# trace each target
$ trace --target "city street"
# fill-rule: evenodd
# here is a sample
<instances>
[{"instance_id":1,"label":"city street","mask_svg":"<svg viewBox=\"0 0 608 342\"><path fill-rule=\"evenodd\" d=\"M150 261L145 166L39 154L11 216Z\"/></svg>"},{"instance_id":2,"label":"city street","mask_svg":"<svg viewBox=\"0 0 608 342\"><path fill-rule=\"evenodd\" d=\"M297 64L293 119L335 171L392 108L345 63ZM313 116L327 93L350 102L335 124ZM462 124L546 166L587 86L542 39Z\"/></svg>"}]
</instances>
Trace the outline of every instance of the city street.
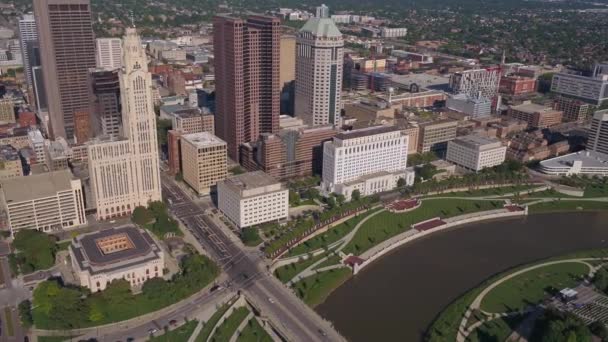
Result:
<instances>
[{"instance_id":1,"label":"city street","mask_svg":"<svg viewBox=\"0 0 608 342\"><path fill-rule=\"evenodd\" d=\"M182 221L203 247L220 265L227 274L233 290L243 290L245 294L258 304L263 314L268 317L291 339L301 341L339 341L344 339L328 323L306 305L281 283L270 274L260 252L247 250L232 242L217 222L202 212L209 207L199 206L186 195L180 187L175 184L173 180L166 176L162 178L163 188L163 194L170 209L178 219Z\"/></svg>"}]
</instances>

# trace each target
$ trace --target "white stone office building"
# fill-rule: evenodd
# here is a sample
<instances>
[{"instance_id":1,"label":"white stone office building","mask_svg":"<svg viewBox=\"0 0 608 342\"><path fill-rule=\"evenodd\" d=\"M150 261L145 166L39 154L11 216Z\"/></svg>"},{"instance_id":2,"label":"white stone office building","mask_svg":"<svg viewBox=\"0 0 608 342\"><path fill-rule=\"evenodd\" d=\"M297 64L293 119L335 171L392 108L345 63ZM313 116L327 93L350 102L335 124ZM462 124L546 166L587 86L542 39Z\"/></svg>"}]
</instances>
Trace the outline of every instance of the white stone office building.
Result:
<instances>
[{"instance_id":1,"label":"white stone office building","mask_svg":"<svg viewBox=\"0 0 608 342\"><path fill-rule=\"evenodd\" d=\"M495 138L488 138L480 136L470 135L468 136L460 137L448 142L446 159L451 162L459 166L468 170L477 172L485 168L500 165L505 161L507 147L503 145L501 141Z\"/></svg>"},{"instance_id":2,"label":"white stone office building","mask_svg":"<svg viewBox=\"0 0 608 342\"><path fill-rule=\"evenodd\" d=\"M278 221L288 218L289 205L288 189L284 188L282 184L269 175L261 171L255 171L231 177L218 183L217 187L218 191L218 208L233 222L239 227L243 228L256 225L267 222Z\"/></svg>"},{"instance_id":3,"label":"white stone office building","mask_svg":"<svg viewBox=\"0 0 608 342\"><path fill-rule=\"evenodd\" d=\"M119 75L124 136L105 140L98 140L89 145L88 156L89 173L97 207L97 218L102 220L131 214L136 206L146 206L150 201L161 201L161 190L159 166L159 157L157 148L156 117L153 104L151 75L147 67L148 61L135 28L127 28L123 43L123 68Z\"/></svg>"},{"instance_id":4,"label":"white stone office building","mask_svg":"<svg viewBox=\"0 0 608 342\"><path fill-rule=\"evenodd\" d=\"M446 101L446 107L457 112L466 114L474 118L488 116L491 114L492 104L491 100L483 97L472 97L466 94L450 95Z\"/></svg>"},{"instance_id":5,"label":"white stone office building","mask_svg":"<svg viewBox=\"0 0 608 342\"><path fill-rule=\"evenodd\" d=\"M72 268L81 286L88 288L93 292L102 291L113 281L119 279L124 279L134 288L140 288L149 279L163 276L164 262L164 254L162 250L149 233L132 226L123 226L82 235L75 237L69 250Z\"/></svg>"},{"instance_id":6,"label":"white stone office building","mask_svg":"<svg viewBox=\"0 0 608 342\"><path fill-rule=\"evenodd\" d=\"M118 69L122 67L122 40L119 38L96 38L96 59L97 67L110 70Z\"/></svg>"},{"instance_id":7,"label":"white stone office building","mask_svg":"<svg viewBox=\"0 0 608 342\"><path fill-rule=\"evenodd\" d=\"M323 167L321 188L324 195L334 192L350 198L355 187L364 196L393 189L398 179L403 177L408 185L413 184L413 177L408 175L410 171L406 171L408 136L402 134L398 127L392 126L376 126L340 133L334 137L332 141L325 142L323 146Z\"/></svg>"},{"instance_id":8,"label":"white stone office building","mask_svg":"<svg viewBox=\"0 0 608 342\"><path fill-rule=\"evenodd\" d=\"M84 202L81 181L74 178L69 170L62 170L51 172L0 181L1 188L0 192L2 206L8 217L8 224L13 234L22 229L35 229L45 232L50 232L77 227L87 223L84 208Z\"/></svg>"},{"instance_id":9,"label":"white stone office building","mask_svg":"<svg viewBox=\"0 0 608 342\"><path fill-rule=\"evenodd\" d=\"M328 18L311 18L298 33L296 39L296 64L295 87L295 115L300 118L308 125L324 125L329 124L340 125L342 72L344 43L342 35L332 20Z\"/></svg>"}]
</instances>

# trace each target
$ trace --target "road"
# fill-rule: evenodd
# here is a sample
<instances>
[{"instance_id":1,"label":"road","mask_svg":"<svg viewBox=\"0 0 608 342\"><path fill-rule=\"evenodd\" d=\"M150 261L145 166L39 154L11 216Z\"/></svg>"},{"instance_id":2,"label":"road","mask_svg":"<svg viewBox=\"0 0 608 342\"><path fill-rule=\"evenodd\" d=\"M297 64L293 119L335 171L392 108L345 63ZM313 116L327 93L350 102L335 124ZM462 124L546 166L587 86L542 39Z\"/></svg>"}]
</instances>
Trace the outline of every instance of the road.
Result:
<instances>
[{"instance_id":1,"label":"road","mask_svg":"<svg viewBox=\"0 0 608 342\"><path fill-rule=\"evenodd\" d=\"M252 299L261 310L261 314L269 318L291 339L299 341L340 341L345 340L328 323L306 305L281 283L271 275L260 251L248 249L233 242L220 225L219 220L210 213L202 212L211 208L207 205L199 205L189 198L180 187L175 184L169 177L163 176L162 180L163 190L163 195L172 213L185 225L201 244L220 265L228 277L232 290L242 290L248 298Z\"/></svg>"},{"instance_id":2,"label":"road","mask_svg":"<svg viewBox=\"0 0 608 342\"><path fill-rule=\"evenodd\" d=\"M6 257L0 255L0 271L3 281L0 287L0 342L22 342L25 334L20 322L17 306L22 300L28 297L28 294L24 288L18 284L18 279L12 278L8 261ZM8 329L9 323L12 329Z\"/></svg>"}]
</instances>

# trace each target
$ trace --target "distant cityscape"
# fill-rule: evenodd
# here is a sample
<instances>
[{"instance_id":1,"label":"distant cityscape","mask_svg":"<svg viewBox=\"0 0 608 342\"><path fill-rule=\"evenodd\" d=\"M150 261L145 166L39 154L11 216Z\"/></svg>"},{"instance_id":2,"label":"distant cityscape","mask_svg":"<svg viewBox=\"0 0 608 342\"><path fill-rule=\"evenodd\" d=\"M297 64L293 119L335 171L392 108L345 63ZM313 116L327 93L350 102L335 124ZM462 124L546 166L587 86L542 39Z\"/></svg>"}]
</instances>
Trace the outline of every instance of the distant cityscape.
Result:
<instances>
[{"instance_id":1,"label":"distant cityscape","mask_svg":"<svg viewBox=\"0 0 608 342\"><path fill-rule=\"evenodd\" d=\"M501 60L444 51L442 40L406 40L412 29L375 13L334 13L324 3L313 10L278 8L245 15L223 4L207 20L164 29L162 34L137 25L138 12L107 19L87 0L33 0L32 6L2 5L1 12L14 18L0 23L0 62L0 303L1 341L51 341L51 336L68 340L171 341L342 341L353 336L312 309L325 301L336 288L392 249L452 227L490 219L514 219L538 212L604 211L608 209L608 61L594 60L587 69L521 57L506 49L493 51ZM444 334L428 327L428 341L469 341L471 315L480 313L479 303L469 303L457 319L465 324ZM577 296L569 288L551 297L556 310L582 318L585 326L597 321L606 329L608 313L593 320L565 304ZM605 272L595 255L591 274Z\"/></svg>"}]
</instances>

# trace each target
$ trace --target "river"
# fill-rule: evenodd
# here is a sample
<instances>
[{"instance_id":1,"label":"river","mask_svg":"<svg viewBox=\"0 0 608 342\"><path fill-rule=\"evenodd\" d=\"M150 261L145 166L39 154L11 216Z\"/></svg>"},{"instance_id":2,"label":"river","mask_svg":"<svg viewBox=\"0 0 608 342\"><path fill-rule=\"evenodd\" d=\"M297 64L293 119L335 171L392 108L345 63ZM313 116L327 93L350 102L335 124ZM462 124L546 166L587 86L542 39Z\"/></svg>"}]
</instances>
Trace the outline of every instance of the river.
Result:
<instances>
[{"instance_id":1,"label":"river","mask_svg":"<svg viewBox=\"0 0 608 342\"><path fill-rule=\"evenodd\" d=\"M405 245L376 261L336 290L325 302L316 309L322 316L332 321L337 329L350 341L420 341L428 327L439 313L454 300L486 279L495 274L521 264L586 249L608 247L608 213L561 213L532 215L522 218L477 223L432 235Z\"/></svg>"}]
</instances>

